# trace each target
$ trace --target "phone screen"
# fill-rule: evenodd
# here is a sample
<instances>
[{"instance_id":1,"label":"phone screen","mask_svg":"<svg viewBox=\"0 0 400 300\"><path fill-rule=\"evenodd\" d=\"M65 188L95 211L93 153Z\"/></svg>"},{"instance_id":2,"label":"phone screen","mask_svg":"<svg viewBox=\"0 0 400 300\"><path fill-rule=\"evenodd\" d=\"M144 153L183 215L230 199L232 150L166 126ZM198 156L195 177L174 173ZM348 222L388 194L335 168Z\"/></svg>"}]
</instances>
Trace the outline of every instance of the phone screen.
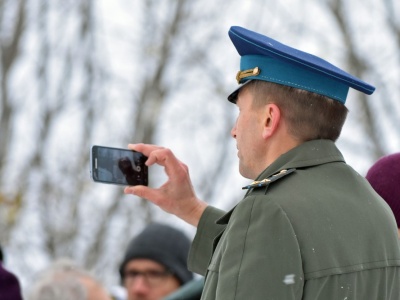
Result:
<instances>
[{"instance_id":1,"label":"phone screen","mask_svg":"<svg viewBox=\"0 0 400 300\"><path fill-rule=\"evenodd\" d=\"M145 164L147 157L142 154L142 153L127 149L123 149L101 146L93 145L91 151L91 173L92 179L96 182L124 185L148 185L148 168Z\"/></svg>"}]
</instances>

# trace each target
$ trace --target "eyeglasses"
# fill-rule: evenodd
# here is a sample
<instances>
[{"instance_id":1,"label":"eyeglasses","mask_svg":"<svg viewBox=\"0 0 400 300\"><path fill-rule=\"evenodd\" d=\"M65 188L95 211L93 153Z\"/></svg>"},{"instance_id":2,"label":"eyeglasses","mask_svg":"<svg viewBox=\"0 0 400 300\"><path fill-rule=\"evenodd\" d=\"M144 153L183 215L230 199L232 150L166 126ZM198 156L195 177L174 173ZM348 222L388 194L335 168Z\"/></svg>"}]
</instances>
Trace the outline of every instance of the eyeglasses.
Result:
<instances>
[{"instance_id":1,"label":"eyeglasses","mask_svg":"<svg viewBox=\"0 0 400 300\"><path fill-rule=\"evenodd\" d=\"M127 286L132 285L135 281L135 280L141 276L142 276L144 280L148 285L153 287L161 284L164 282L166 278L173 275L173 274L170 270L162 271L153 270L141 271L129 270L124 273L124 282Z\"/></svg>"}]
</instances>

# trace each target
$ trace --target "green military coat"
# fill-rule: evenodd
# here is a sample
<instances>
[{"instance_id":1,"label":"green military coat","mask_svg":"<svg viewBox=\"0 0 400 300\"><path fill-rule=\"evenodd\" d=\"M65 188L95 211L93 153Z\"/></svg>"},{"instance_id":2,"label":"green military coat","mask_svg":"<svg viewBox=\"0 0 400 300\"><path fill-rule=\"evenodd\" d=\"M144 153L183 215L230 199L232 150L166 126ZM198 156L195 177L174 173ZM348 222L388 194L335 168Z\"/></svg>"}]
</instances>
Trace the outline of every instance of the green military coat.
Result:
<instances>
[{"instance_id":1,"label":"green military coat","mask_svg":"<svg viewBox=\"0 0 400 300\"><path fill-rule=\"evenodd\" d=\"M365 179L347 165L333 142L324 139L305 143L281 156L261 174L257 180L270 179L260 183L260 187L251 188L241 202L228 213L209 206L202 216L189 255L189 269L206 276L202 299L232 300L237 299L320 300L377 300L400 299L400 248L394 216L384 201L374 192Z\"/></svg>"}]
</instances>

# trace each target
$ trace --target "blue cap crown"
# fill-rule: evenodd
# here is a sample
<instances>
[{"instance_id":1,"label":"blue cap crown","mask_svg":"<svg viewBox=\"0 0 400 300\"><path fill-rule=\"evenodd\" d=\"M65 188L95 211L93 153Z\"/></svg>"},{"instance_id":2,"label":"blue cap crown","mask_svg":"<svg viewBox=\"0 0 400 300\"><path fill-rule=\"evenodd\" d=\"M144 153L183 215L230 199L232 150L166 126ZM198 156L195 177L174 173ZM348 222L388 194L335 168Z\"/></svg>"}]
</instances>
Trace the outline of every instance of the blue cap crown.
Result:
<instances>
[{"instance_id":1,"label":"blue cap crown","mask_svg":"<svg viewBox=\"0 0 400 300\"><path fill-rule=\"evenodd\" d=\"M260 80L272 82L312 92L323 95L338 101L344 104L350 87L369 95L373 93L375 88L356 77L340 69L326 61L316 56L290 47L276 41L268 37L241 27L236 26L232 26L229 31L229 35L233 43L241 57L240 68L236 78L239 84L243 84L252 80ZM235 102L239 91L242 85L228 97L228 101Z\"/></svg>"}]
</instances>

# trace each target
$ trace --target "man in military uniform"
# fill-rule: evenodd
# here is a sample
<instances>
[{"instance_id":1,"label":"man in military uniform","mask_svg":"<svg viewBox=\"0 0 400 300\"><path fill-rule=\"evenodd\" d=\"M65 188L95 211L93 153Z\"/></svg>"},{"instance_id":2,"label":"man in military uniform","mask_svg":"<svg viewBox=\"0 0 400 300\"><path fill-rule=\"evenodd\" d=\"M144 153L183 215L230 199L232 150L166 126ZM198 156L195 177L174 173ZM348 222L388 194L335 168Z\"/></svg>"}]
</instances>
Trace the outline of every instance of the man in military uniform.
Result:
<instances>
[{"instance_id":1,"label":"man in military uniform","mask_svg":"<svg viewBox=\"0 0 400 300\"><path fill-rule=\"evenodd\" d=\"M247 192L244 198L229 212L220 211L197 198L191 184L188 169L169 149L151 145L137 144L128 146L148 156L147 165L159 164L164 167L168 176L167 182L158 189L140 186L126 188L125 192L148 199L166 211L197 227L197 232L189 253L189 269L206 276L202 299L276 299L280 300L351 299L400 299L400 250L395 220L389 207L373 190L365 179L346 164L341 153L335 146L347 114L345 103L349 87L367 94L373 94L374 87L317 57L282 44L270 38L244 28L233 26L228 33L241 58L240 70L236 77L241 86L227 98L239 107L239 115L231 133L237 142L240 174L255 181L244 188Z\"/></svg>"}]
</instances>

